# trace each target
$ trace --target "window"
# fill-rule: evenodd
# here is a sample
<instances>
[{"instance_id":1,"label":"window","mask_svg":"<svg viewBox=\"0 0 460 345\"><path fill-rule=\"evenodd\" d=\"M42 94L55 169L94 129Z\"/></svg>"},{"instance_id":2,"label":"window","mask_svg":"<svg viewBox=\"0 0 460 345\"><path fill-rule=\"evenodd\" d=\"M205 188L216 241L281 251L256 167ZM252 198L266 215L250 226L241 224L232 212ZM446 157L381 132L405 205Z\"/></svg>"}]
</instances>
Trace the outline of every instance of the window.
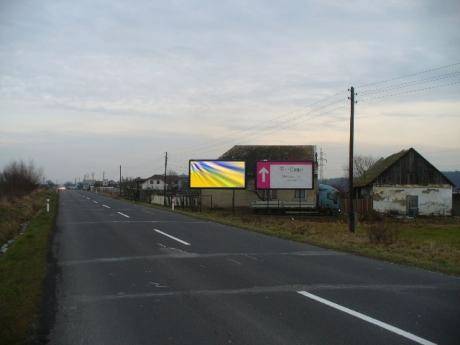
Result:
<instances>
[{"instance_id":1,"label":"window","mask_svg":"<svg viewBox=\"0 0 460 345\"><path fill-rule=\"evenodd\" d=\"M157 186L160 182L159 180L156 180L156 181Z\"/></svg>"},{"instance_id":2,"label":"window","mask_svg":"<svg viewBox=\"0 0 460 345\"><path fill-rule=\"evenodd\" d=\"M149 183L152 184L153 184L153 180L149 180Z\"/></svg>"},{"instance_id":3,"label":"window","mask_svg":"<svg viewBox=\"0 0 460 345\"><path fill-rule=\"evenodd\" d=\"M306 190L302 189L297 189L299 190L295 190L295 194L294 197L296 199L306 199Z\"/></svg>"}]
</instances>

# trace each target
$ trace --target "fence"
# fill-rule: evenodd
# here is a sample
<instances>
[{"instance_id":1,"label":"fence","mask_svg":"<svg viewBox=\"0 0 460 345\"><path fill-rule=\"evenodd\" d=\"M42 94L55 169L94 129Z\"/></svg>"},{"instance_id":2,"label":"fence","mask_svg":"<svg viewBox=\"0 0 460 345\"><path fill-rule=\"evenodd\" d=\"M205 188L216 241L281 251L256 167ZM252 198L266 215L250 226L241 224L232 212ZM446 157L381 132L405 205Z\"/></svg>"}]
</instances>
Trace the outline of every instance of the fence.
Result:
<instances>
[{"instance_id":1,"label":"fence","mask_svg":"<svg viewBox=\"0 0 460 345\"><path fill-rule=\"evenodd\" d=\"M188 208L194 210L198 210L201 206L201 202L199 194L183 193L167 193L165 197L162 191L129 189L125 189L124 192L124 196L132 200L138 201L171 207L173 202L174 202L175 207L184 208Z\"/></svg>"},{"instance_id":2,"label":"fence","mask_svg":"<svg viewBox=\"0 0 460 345\"><path fill-rule=\"evenodd\" d=\"M367 214L371 212L373 208L373 206L372 199L354 199L353 202L354 209L356 213L361 214ZM348 213L350 203L350 199L342 199L341 202L342 209L343 213Z\"/></svg>"}]
</instances>

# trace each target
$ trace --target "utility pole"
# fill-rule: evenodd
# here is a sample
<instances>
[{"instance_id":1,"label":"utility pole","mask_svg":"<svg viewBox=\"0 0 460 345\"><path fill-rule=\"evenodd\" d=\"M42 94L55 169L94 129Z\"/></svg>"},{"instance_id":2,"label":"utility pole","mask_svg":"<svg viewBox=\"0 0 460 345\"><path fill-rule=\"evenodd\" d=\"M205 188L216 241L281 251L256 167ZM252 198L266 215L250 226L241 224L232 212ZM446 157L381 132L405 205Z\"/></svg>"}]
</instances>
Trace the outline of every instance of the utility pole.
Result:
<instances>
[{"instance_id":1,"label":"utility pole","mask_svg":"<svg viewBox=\"0 0 460 345\"><path fill-rule=\"evenodd\" d=\"M349 231L353 233L355 232L355 223L354 202L353 204L354 198L353 173L354 139L354 116L355 94L353 86L349 88L350 94L350 107L351 105L350 112L350 131L349 154Z\"/></svg>"},{"instance_id":2,"label":"utility pole","mask_svg":"<svg viewBox=\"0 0 460 345\"><path fill-rule=\"evenodd\" d=\"M164 174L164 196L163 205L166 206L166 193L167 189L166 182L167 172L167 168L168 154L169 153L165 152L165 157Z\"/></svg>"},{"instance_id":3,"label":"utility pole","mask_svg":"<svg viewBox=\"0 0 460 345\"><path fill-rule=\"evenodd\" d=\"M120 164L119 169L119 194L121 197L121 191L122 175L122 168Z\"/></svg>"}]
</instances>

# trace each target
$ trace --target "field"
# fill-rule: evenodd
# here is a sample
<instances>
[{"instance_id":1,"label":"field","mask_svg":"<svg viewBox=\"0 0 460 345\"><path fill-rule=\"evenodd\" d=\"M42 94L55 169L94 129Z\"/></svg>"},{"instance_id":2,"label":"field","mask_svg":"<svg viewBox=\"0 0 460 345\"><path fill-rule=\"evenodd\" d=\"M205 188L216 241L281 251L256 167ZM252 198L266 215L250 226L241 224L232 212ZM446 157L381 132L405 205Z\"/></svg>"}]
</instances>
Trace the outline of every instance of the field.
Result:
<instances>
[{"instance_id":1,"label":"field","mask_svg":"<svg viewBox=\"0 0 460 345\"><path fill-rule=\"evenodd\" d=\"M1 229L3 238L8 238L15 234L23 221L29 221L26 232L18 237L6 253L0 257L0 344L22 344L27 343L29 338L36 332L40 302L42 297L44 279L46 272L49 241L57 211L57 193L50 191L40 190L29 196L16 201L13 206L9 204L1 208L2 216ZM46 213L44 207L44 201L47 197L51 199L51 213Z\"/></svg>"}]
</instances>

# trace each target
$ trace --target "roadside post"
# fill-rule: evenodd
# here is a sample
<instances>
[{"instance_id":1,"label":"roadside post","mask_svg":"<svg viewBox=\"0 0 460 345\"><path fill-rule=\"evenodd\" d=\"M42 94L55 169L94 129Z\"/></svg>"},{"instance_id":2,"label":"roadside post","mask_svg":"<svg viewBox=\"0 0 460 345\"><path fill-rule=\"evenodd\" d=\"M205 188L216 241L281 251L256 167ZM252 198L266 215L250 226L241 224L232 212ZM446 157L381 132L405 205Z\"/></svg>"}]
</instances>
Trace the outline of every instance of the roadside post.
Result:
<instances>
[{"instance_id":1,"label":"roadside post","mask_svg":"<svg viewBox=\"0 0 460 345\"><path fill-rule=\"evenodd\" d=\"M171 207L173 212L175 209L175 200L176 200L175 196L172 196L171 203Z\"/></svg>"},{"instance_id":2,"label":"roadside post","mask_svg":"<svg viewBox=\"0 0 460 345\"><path fill-rule=\"evenodd\" d=\"M48 214L50 210L50 203L49 205L50 200L48 197L46 200L46 210Z\"/></svg>"}]
</instances>

